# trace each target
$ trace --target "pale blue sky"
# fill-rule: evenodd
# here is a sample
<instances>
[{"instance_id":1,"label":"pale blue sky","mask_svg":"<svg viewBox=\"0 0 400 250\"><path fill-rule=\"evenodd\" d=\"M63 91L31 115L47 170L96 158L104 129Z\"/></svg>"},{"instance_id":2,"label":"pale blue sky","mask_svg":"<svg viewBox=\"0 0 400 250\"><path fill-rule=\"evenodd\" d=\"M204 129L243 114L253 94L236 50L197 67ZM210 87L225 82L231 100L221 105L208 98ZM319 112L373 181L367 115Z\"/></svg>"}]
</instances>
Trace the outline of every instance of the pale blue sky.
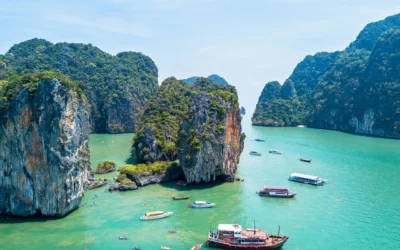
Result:
<instances>
[{"instance_id":1,"label":"pale blue sky","mask_svg":"<svg viewBox=\"0 0 400 250\"><path fill-rule=\"evenodd\" d=\"M185 78L195 75L203 77L216 72L238 88L241 104L252 112L265 83L272 80L284 81L291 73L294 68L306 55L322 51L342 50L352 41L366 24L400 12L400 0L336 0L191 0L106 0L88 1L78 0L52 1L48 0L10 1L0 0L0 28L2 35L0 41L0 53L5 53L13 44L36 37L46 39L52 42L73 42L90 43L111 54L129 50L142 52L152 58L159 68L159 82L169 76Z\"/></svg>"}]
</instances>

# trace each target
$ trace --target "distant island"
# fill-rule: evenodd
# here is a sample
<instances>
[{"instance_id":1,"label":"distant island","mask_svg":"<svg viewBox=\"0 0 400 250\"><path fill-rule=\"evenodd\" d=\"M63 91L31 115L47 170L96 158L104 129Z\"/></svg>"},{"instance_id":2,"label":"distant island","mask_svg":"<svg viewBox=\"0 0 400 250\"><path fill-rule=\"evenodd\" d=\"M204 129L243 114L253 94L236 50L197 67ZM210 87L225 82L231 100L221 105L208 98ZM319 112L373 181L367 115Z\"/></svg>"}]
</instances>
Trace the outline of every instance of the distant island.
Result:
<instances>
[{"instance_id":1,"label":"distant island","mask_svg":"<svg viewBox=\"0 0 400 250\"><path fill-rule=\"evenodd\" d=\"M246 113L246 111L244 107L242 106L240 111L242 115L245 115Z\"/></svg>"},{"instance_id":2,"label":"distant island","mask_svg":"<svg viewBox=\"0 0 400 250\"><path fill-rule=\"evenodd\" d=\"M394 138L400 138L400 104L399 100L400 92L400 58L399 54L400 46L400 14L388 17L384 20L368 24L360 33L355 41L350 44L344 51L318 53L312 56L306 56L304 60L297 65L292 74L282 85L276 81L267 83L261 94L255 111L252 118L253 125L266 126L294 126L305 124L310 127L345 131L369 135Z\"/></svg>"},{"instance_id":3,"label":"distant island","mask_svg":"<svg viewBox=\"0 0 400 250\"><path fill-rule=\"evenodd\" d=\"M228 85L228 82L222 77L216 74L213 74L207 77L207 78L216 83L224 85ZM182 80L185 82L189 84L192 84L200 77L195 76Z\"/></svg>"}]
</instances>

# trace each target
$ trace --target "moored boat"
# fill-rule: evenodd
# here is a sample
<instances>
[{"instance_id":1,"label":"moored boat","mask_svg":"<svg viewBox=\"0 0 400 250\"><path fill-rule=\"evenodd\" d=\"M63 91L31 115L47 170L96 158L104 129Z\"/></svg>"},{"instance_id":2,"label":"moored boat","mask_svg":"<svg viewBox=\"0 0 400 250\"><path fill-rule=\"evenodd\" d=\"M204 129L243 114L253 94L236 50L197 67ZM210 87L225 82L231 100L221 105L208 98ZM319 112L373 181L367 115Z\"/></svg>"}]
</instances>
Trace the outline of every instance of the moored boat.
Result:
<instances>
[{"instance_id":1,"label":"moored boat","mask_svg":"<svg viewBox=\"0 0 400 250\"><path fill-rule=\"evenodd\" d=\"M170 247L165 246L161 246L161 249L166 250L170 250Z\"/></svg>"},{"instance_id":2,"label":"moored boat","mask_svg":"<svg viewBox=\"0 0 400 250\"><path fill-rule=\"evenodd\" d=\"M140 217L140 220L151 220L164 218L169 216L173 214L173 212L156 211L152 212L148 212L144 214L144 215Z\"/></svg>"},{"instance_id":3,"label":"moored boat","mask_svg":"<svg viewBox=\"0 0 400 250\"><path fill-rule=\"evenodd\" d=\"M304 162L311 163L312 159L310 159L300 158L300 161Z\"/></svg>"},{"instance_id":4,"label":"moored boat","mask_svg":"<svg viewBox=\"0 0 400 250\"><path fill-rule=\"evenodd\" d=\"M256 140L255 138L255 141L260 142L265 142L265 140L257 138Z\"/></svg>"},{"instance_id":5,"label":"moored boat","mask_svg":"<svg viewBox=\"0 0 400 250\"><path fill-rule=\"evenodd\" d=\"M274 154L282 154L282 152L278 150L272 149L271 150L270 148L269 153Z\"/></svg>"},{"instance_id":6,"label":"moored boat","mask_svg":"<svg viewBox=\"0 0 400 250\"><path fill-rule=\"evenodd\" d=\"M302 183L314 185L323 185L328 180L319 177L317 176L310 175L297 173L292 173L289 178L290 181L300 182Z\"/></svg>"},{"instance_id":7,"label":"moored boat","mask_svg":"<svg viewBox=\"0 0 400 250\"><path fill-rule=\"evenodd\" d=\"M215 206L216 204L210 202L202 201L196 201L194 202L187 207L192 208L210 208Z\"/></svg>"},{"instance_id":8,"label":"moored boat","mask_svg":"<svg viewBox=\"0 0 400 250\"><path fill-rule=\"evenodd\" d=\"M121 236L120 235L119 240L128 240L128 237L126 236Z\"/></svg>"},{"instance_id":9,"label":"moored boat","mask_svg":"<svg viewBox=\"0 0 400 250\"><path fill-rule=\"evenodd\" d=\"M261 188L259 192L256 193L260 196L272 197L283 198L293 198L297 193L290 192L288 188L289 187L270 186L266 186L262 188Z\"/></svg>"},{"instance_id":10,"label":"moored boat","mask_svg":"<svg viewBox=\"0 0 400 250\"><path fill-rule=\"evenodd\" d=\"M232 249L241 249L245 250L254 249L258 250L277 249L282 247L289 238L290 237L284 236L279 236L279 231L277 235L271 235L259 229L250 229L242 230L242 227L238 224L218 224L218 232L209 232L209 234L207 242L207 246L212 246L221 248Z\"/></svg>"},{"instance_id":11,"label":"moored boat","mask_svg":"<svg viewBox=\"0 0 400 250\"><path fill-rule=\"evenodd\" d=\"M250 155L261 156L261 153L254 151L250 151Z\"/></svg>"},{"instance_id":12,"label":"moored boat","mask_svg":"<svg viewBox=\"0 0 400 250\"><path fill-rule=\"evenodd\" d=\"M178 197L180 196L175 196L174 195L173 200L183 200L191 198L189 197L191 196L186 196Z\"/></svg>"}]
</instances>

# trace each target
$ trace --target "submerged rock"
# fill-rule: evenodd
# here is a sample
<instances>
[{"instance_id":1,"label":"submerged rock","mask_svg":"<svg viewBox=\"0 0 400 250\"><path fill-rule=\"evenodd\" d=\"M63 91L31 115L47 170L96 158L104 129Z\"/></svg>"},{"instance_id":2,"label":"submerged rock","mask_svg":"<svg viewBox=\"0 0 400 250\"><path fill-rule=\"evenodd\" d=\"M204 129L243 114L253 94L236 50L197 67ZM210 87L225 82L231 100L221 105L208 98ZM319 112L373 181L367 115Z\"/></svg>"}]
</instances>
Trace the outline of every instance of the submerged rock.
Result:
<instances>
[{"instance_id":1,"label":"submerged rock","mask_svg":"<svg viewBox=\"0 0 400 250\"><path fill-rule=\"evenodd\" d=\"M56 79L50 80L40 80L34 93L25 88L18 92L8 103L8 107L0 111L0 214L23 216L39 215L48 216L63 216L77 208L83 195L85 181L89 174L90 168L88 140L89 114L85 97L77 93Z\"/></svg>"}]
</instances>

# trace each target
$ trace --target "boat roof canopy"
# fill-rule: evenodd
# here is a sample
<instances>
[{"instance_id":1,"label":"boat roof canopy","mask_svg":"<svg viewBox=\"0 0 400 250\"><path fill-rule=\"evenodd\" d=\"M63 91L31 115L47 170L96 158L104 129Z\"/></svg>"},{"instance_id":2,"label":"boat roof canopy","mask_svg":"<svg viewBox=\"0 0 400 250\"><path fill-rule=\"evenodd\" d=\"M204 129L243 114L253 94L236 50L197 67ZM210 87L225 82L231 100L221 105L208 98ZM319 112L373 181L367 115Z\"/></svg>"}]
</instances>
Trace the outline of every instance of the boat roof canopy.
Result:
<instances>
[{"instance_id":1,"label":"boat roof canopy","mask_svg":"<svg viewBox=\"0 0 400 250\"><path fill-rule=\"evenodd\" d=\"M152 216L161 214L165 213L162 211L155 211L151 212L147 212L146 211L145 216Z\"/></svg>"},{"instance_id":2,"label":"boat roof canopy","mask_svg":"<svg viewBox=\"0 0 400 250\"><path fill-rule=\"evenodd\" d=\"M321 177L311 175L296 173L292 173L291 176L296 177L307 179L314 180L319 180L320 178Z\"/></svg>"},{"instance_id":3,"label":"boat roof canopy","mask_svg":"<svg viewBox=\"0 0 400 250\"><path fill-rule=\"evenodd\" d=\"M237 224L219 224L218 226L218 230L221 231L229 231L238 232L242 232L242 228L241 225Z\"/></svg>"},{"instance_id":4,"label":"boat roof canopy","mask_svg":"<svg viewBox=\"0 0 400 250\"><path fill-rule=\"evenodd\" d=\"M196 201L193 203L198 204L205 204L208 202L204 201Z\"/></svg>"},{"instance_id":5,"label":"boat roof canopy","mask_svg":"<svg viewBox=\"0 0 400 250\"><path fill-rule=\"evenodd\" d=\"M288 190L289 188L285 186L264 186L263 190L264 189L275 189L284 190Z\"/></svg>"}]
</instances>

